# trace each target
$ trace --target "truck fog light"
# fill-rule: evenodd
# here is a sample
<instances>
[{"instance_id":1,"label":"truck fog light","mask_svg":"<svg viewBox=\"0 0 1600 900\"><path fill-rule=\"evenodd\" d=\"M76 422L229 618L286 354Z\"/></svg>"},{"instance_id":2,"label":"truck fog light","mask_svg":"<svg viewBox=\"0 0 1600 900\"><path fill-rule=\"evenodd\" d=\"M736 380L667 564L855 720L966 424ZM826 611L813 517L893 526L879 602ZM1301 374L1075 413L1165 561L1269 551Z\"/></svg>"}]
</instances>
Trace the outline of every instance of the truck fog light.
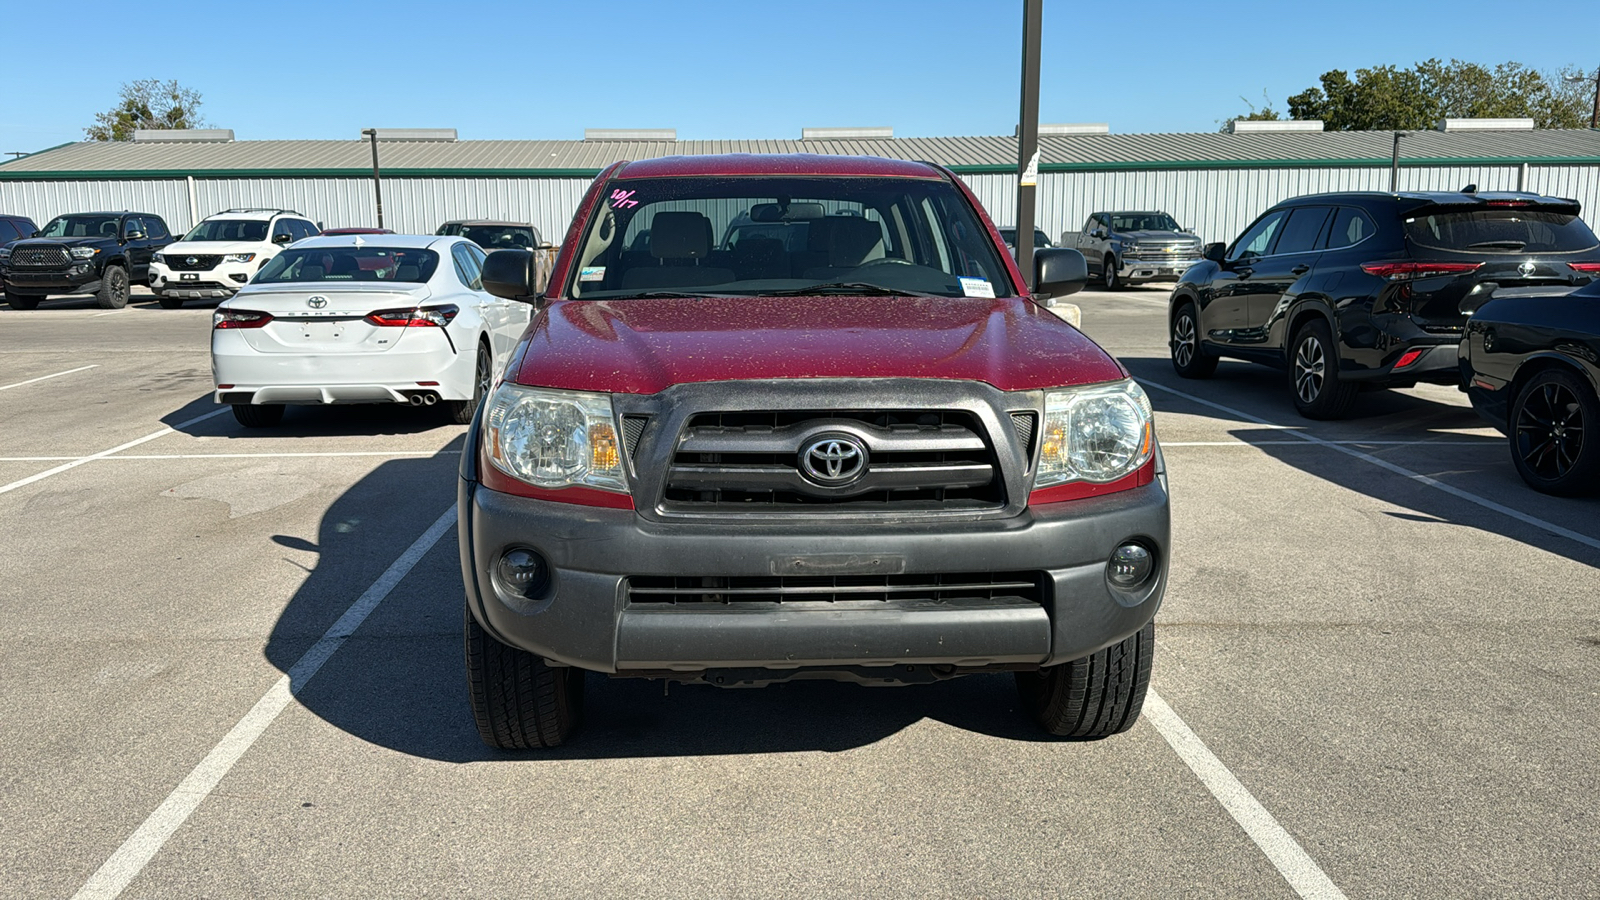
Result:
<instances>
[{"instance_id":1,"label":"truck fog light","mask_svg":"<svg viewBox=\"0 0 1600 900\"><path fill-rule=\"evenodd\" d=\"M1108 562L1107 576L1113 585L1122 589L1134 589L1145 583L1154 571L1154 555L1144 546L1134 543L1126 543L1115 549Z\"/></svg>"},{"instance_id":2,"label":"truck fog light","mask_svg":"<svg viewBox=\"0 0 1600 900\"><path fill-rule=\"evenodd\" d=\"M525 548L513 548L504 552L497 565L496 575L504 588L513 593L530 598L538 596L544 589L549 580L549 569L546 560L535 551Z\"/></svg>"}]
</instances>

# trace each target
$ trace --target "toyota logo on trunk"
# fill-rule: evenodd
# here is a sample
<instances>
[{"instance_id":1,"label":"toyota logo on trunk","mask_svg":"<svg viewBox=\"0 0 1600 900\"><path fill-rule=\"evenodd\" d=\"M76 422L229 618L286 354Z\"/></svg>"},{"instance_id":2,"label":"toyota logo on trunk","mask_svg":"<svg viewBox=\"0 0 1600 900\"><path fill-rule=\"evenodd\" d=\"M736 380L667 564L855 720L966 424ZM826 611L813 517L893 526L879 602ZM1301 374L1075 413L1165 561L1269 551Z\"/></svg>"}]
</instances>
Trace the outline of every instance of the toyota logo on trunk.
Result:
<instances>
[{"instance_id":1,"label":"toyota logo on trunk","mask_svg":"<svg viewBox=\"0 0 1600 900\"><path fill-rule=\"evenodd\" d=\"M312 296L307 301L308 306L315 309L321 309L327 306L328 302L326 298L322 296Z\"/></svg>"},{"instance_id":2,"label":"toyota logo on trunk","mask_svg":"<svg viewBox=\"0 0 1600 900\"><path fill-rule=\"evenodd\" d=\"M866 469L868 454L865 446L854 437L843 435L825 435L809 441L800 451L800 469L807 479L823 486L835 487L849 484L859 479Z\"/></svg>"},{"instance_id":3,"label":"toyota logo on trunk","mask_svg":"<svg viewBox=\"0 0 1600 900\"><path fill-rule=\"evenodd\" d=\"M1524 277L1531 276L1536 271L1537 267L1535 263L1530 261L1521 263L1518 267L1518 272Z\"/></svg>"}]
</instances>

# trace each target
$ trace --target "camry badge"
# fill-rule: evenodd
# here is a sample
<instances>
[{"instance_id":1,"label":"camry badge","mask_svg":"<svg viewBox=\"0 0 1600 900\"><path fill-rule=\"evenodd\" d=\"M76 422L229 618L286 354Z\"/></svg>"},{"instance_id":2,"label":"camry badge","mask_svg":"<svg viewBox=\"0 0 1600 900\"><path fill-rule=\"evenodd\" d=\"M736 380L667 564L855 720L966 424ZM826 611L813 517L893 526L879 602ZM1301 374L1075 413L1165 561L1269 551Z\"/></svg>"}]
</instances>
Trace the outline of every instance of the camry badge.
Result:
<instances>
[{"instance_id":1,"label":"camry badge","mask_svg":"<svg viewBox=\"0 0 1600 900\"><path fill-rule=\"evenodd\" d=\"M1522 262L1518 267L1518 272L1524 277L1531 276L1536 271L1537 267L1534 262Z\"/></svg>"},{"instance_id":2,"label":"camry badge","mask_svg":"<svg viewBox=\"0 0 1600 900\"><path fill-rule=\"evenodd\" d=\"M810 480L820 485L831 487L842 486L856 481L866 470L867 454L865 446L858 439L843 435L829 435L814 439L804 446L800 453L800 461L803 474Z\"/></svg>"},{"instance_id":3,"label":"camry badge","mask_svg":"<svg viewBox=\"0 0 1600 900\"><path fill-rule=\"evenodd\" d=\"M326 307L328 303L327 299L322 296L312 296L307 301L308 306L315 309L321 309Z\"/></svg>"}]
</instances>

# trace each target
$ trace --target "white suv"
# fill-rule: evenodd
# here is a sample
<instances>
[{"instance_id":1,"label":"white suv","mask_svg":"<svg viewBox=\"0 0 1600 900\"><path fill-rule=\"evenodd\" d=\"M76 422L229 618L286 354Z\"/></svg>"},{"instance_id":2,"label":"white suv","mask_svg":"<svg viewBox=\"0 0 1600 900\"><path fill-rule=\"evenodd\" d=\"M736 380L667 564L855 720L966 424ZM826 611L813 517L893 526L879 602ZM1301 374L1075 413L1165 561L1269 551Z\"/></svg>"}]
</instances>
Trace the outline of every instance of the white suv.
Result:
<instances>
[{"instance_id":1,"label":"white suv","mask_svg":"<svg viewBox=\"0 0 1600 900\"><path fill-rule=\"evenodd\" d=\"M231 297L286 245L321 233L318 226L297 212L277 209L230 209L202 221L179 241L168 245L155 255L150 265L149 286L164 308L176 308L193 299L225 299Z\"/></svg>"}]
</instances>

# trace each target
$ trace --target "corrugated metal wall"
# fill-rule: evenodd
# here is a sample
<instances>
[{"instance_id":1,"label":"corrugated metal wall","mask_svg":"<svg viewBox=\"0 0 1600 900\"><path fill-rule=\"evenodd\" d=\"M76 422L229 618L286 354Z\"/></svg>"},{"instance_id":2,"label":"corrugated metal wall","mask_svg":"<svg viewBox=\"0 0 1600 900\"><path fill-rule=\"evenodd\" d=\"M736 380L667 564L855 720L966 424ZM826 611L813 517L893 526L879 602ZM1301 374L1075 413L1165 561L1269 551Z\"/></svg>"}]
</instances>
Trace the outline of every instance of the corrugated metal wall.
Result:
<instances>
[{"instance_id":1,"label":"corrugated metal wall","mask_svg":"<svg viewBox=\"0 0 1600 900\"><path fill-rule=\"evenodd\" d=\"M1066 230L1077 231L1091 212L1110 209L1162 209L1209 241L1231 241L1258 213L1282 199L1308 193L1350 190L1387 190L1390 172L1384 168L1209 169L1046 173L1041 176L1038 194L1038 223L1054 239ZM386 225L400 232L432 233L440 223L455 218L503 218L532 222L548 240L560 241L588 183L587 179L479 178L385 178L383 185ZM174 180L0 181L0 211L28 215L41 225L57 214L76 211L132 209L160 214L176 232L193 225L187 181ZM273 206L291 207L330 227L375 225L371 181L357 178L194 179L195 205L201 218L232 207ZM1516 190L1521 172L1518 166L1401 168L1401 189L1456 190L1472 182L1484 190ZM1580 200L1591 225L1600 220L1600 167L1529 167L1523 189ZM964 177L998 224L1009 225L1015 220L1015 175L969 175Z\"/></svg>"}]
</instances>

